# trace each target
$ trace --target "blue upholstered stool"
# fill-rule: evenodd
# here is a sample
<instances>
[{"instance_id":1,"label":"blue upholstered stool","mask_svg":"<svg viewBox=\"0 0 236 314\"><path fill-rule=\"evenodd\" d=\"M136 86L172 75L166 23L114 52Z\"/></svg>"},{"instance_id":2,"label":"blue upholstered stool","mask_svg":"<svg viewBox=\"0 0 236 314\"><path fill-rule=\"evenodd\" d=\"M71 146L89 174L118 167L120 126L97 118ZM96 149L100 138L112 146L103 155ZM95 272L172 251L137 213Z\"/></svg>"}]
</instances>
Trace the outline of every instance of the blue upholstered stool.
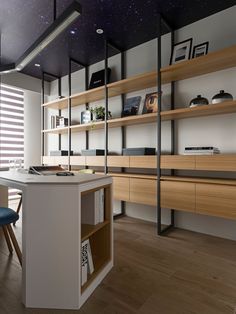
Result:
<instances>
[{"instance_id":1,"label":"blue upholstered stool","mask_svg":"<svg viewBox=\"0 0 236 314\"><path fill-rule=\"evenodd\" d=\"M22 254L20 250L19 246L12 228L10 223L14 223L19 219L19 215L13 210L9 208L4 207L0 207L0 227L2 227L7 244L9 250L12 255L13 250L12 245L13 243L13 245L19 260L19 261L22 266ZM12 240L12 244L11 243Z\"/></svg>"}]
</instances>

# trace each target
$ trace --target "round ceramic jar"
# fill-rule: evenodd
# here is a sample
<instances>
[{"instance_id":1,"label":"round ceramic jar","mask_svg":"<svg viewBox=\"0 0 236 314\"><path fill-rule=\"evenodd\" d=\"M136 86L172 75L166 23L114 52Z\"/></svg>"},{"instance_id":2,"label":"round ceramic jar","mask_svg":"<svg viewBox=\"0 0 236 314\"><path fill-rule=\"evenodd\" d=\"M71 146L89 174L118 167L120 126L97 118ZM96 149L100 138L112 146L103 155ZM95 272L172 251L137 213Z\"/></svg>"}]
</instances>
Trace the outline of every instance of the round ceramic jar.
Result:
<instances>
[{"instance_id":1,"label":"round ceramic jar","mask_svg":"<svg viewBox=\"0 0 236 314\"><path fill-rule=\"evenodd\" d=\"M215 104L227 101L229 101L233 100L233 96L231 94L227 93L223 90L220 90L220 92L214 96L213 96L212 100L212 104Z\"/></svg>"},{"instance_id":2,"label":"round ceramic jar","mask_svg":"<svg viewBox=\"0 0 236 314\"><path fill-rule=\"evenodd\" d=\"M191 100L189 105L190 107L190 108L204 105L208 105L209 103L207 99L208 98L205 98L200 95L197 96L197 97Z\"/></svg>"}]
</instances>

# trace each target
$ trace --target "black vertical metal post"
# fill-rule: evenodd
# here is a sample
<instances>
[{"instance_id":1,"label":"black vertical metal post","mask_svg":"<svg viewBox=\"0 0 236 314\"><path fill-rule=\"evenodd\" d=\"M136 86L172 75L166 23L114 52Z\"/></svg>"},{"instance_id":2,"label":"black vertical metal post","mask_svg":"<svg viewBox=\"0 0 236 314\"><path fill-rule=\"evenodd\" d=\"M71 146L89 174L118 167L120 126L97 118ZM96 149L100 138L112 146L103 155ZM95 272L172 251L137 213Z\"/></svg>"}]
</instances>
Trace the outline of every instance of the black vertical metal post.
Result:
<instances>
[{"instance_id":1,"label":"black vertical metal post","mask_svg":"<svg viewBox=\"0 0 236 314\"><path fill-rule=\"evenodd\" d=\"M105 83L104 85L105 101L105 119L104 123L105 123L104 129L105 135L105 146L104 163L104 173L107 174L108 172L107 160L108 150L108 123L107 125L108 117L108 87L107 89L108 79L107 75L108 69L108 44L106 38L104 42L105 53L105 57L104 61L105 65L105 75L104 79Z\"/></svg>"},{"instance_id":2,"label":"black vertical metal post","mask_svg":"<svg viewBox=\"0 0 236 314\"><path fill-rule=\"evenodd\" d=\"M45 81L44 72L42 74L42 92L41 94L42 96L41 101L43 105L45 100L45 96L44 81ZM41 106L41 115L42 123L41 121L42 129L43 131L45 128L45 124L44 120L45 110L43 106ZM44 133L42 133L41 144L42 145L41 150L41 155L44 156L44 151L45 147L44 149L45 143L45 137Z\"/></svg>"},{"instance_id":3,"label":"black vertical metal post","mask_svg":"<svg viewBox=\"0 0 236 314\"><path fill-rule=\"evenodd\" d=\"M88 90L89 86L89 69L87 65L85 68L85 90ZM89 131L86 130L86 149L89 149ZM89 110L89 105L90 104L86 103L86 110ZM88 168L88 166L85 167Z\"/></svg>"},{"instance_id":4,"label":"black vertical metal post","mask_svg":"<svg viewBox=\"0 0 236 314\"><path fill-rule=\"evenodd\" d=\"M125 52L122 51L121 54L121 78L122 80L125 79L126 75L126 71L125 56ZM126 130L124 126L121 127L122 139L122 149L125 148L126 148ZM123 201L121 201L121 215L124 215L125 213L125 202ZM123 94L121 95L122 105L122 113L124 109L125 99L125 94ZM122 168L122 172L124 172L124 168Z\"/></svg>"},{"instance_id":5,"label":"black vertical metal post","mask_svg":"<svg viewBox=\"0 0 236 314\"><path fill-rule=\"evenodd\" d=\"M71 90L71 60L69 57L69 61L68 78L68 88L69 92L68 105L68 169L70 172L71 168L70 158L71 150L71 127L70 129L71 123Z\"/></svg>"},{"instance_id":6,"label":"black vertical metal post","mask_svg":"<svg viewBox=\"0 0 236 314\"><path fill-rule=\"evenodd\" d=\"M61 96L61 79L59 76L58 81L58 95L60 99ZM61 134L59 134L58 143L58 149L61 150ZM58 115L61 116L61 111L59 108Z\"/></svg>"},{"instance_id":7,"label":"black vertical metal post","mask_svg":"<svg viewBox=\"0 0 236 314\"><path fill-rule=\"evenodd\" d=\"M173 120L171 120L171 155L174 155L175 153L175 121ZM173 80L171 83L171 110L174 110L175 104L175 83ZM172 50L175 43L175 35L174 30L171 30L171 48ZM175 222L175 213L174 209L171 209L171 225L174 226ZM175 173L175 172L172 168L171 173L172 177Z\"/></svg>"},{"instance_id":8,"label":"black vertical metal post","mask_svg":"<svg viewBox=\"0 0 236 314\"><path fill-rule=\"evenodd\" d=\"M57 12L57 0L54 0L53 7L53 20L55 21L56 20Z\"/></svg>"},{"instance_id":9,"label":"black vertical metal post","mask_svg":"<svg viewBox=\"0 0 236 314\"><path fill-rule=\"evenodd\" d=\"M158 36L157 45L158 45L157 50L157 82L158 102L157 123L157 231L158 235L160 235L162 226L161 225L161 174L161 107L162 103L161 82L161 16L162 15L158 14L157 27L157 32Z\"/></svg>"}]
</instances>

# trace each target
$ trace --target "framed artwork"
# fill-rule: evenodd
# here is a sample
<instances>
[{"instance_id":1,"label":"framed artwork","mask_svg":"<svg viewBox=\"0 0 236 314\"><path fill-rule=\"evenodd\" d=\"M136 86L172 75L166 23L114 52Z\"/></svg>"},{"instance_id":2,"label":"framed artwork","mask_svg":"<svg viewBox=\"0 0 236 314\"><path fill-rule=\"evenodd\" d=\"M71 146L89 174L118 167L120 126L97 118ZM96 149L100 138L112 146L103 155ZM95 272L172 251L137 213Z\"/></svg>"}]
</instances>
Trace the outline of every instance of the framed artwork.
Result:
<instances>
[{"instance_id":1,"label":"framed artwork","mask_svg":"<svg viewBox=\"0 0 236 314\"><path fill-rule=\"evenodd\" d=\"M153 92L153 93L146 94L146 95L143 108L143 114L149 113L153 113L157 112L158 104L158 94L157 92Z\"/></svg>"},{"instance_id":2,"label":"framed artwork","mask_svg":"<svg viewBox=\"0 0 236 314\"><path fill-rule=\"evenodd\" d=\"M192 46L192 38L186 40L176 44L172 47L171 59L170 60L170 65L176 64L183 61L190 59Z\"/></svg>"},{"instance_id":3,"label":"framed artwork","mask_svg":"<svg viewBox=\"0 0 236 314\"><path fill-rule=\"evenodd\" d=\"M193 53L192 58L196 58L204 55L207 55L208 52L209 42L204 42L204 43L197 45L195 45L193 49Z\"/></svg>"},{"instance_id":4,"label":"framed artwork","mask_svg":"<svg viewBox=\"0 0 236 314\"><path fill-rule=\"evenodd\" d=\"M92 119L92 115L90 110L84 110L86 111L82 111L81 114L81 124L83 124L90 123Z\"/></svg>"},{"instance_id":5,"label":"framed artwork","mask_svg":"<svg viewBox=\"0 0 236 314\"><path fill-rule=\"evenodd\" d=\"M141 100L141 96L136 96L138 97L133 97L126 99L123 110L122 115L122 117L133 115L136 115L138 113Z\"/></svg>"}]
</instances>

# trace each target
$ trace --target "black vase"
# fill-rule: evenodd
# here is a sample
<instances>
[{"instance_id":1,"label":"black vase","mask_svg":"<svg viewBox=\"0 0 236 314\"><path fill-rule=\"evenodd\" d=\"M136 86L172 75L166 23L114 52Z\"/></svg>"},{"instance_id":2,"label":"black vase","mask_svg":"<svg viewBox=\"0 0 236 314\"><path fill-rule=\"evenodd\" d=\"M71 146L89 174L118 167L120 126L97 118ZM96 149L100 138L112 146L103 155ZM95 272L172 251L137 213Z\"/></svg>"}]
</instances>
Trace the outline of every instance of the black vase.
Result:
<instances>
[{"instance_id":1,"label":"black vase","mask_svg":"<svg viewBox=\"0 0 236 314\"><path fill-rule=\"evenodd\" d=\"M233 96L231 94L227 93L223 90L220 90L220 92L214 96L213 96L212 100L212 104L215 104L227 101L229 101L233 100Z\"/></svg>"},{"instance_id":2,"label":"black vase","mask_svg":"<svg viewBox=\"0 0 236 314\"><path fill-rule=\"evenodd\" d=\"M191 100L189 105L190 107L191 108L199 106L208 105L209 103L207 99L208 98L205 98L200 95L197 96L197 97Z\"/></svg>"}]
</instances>

